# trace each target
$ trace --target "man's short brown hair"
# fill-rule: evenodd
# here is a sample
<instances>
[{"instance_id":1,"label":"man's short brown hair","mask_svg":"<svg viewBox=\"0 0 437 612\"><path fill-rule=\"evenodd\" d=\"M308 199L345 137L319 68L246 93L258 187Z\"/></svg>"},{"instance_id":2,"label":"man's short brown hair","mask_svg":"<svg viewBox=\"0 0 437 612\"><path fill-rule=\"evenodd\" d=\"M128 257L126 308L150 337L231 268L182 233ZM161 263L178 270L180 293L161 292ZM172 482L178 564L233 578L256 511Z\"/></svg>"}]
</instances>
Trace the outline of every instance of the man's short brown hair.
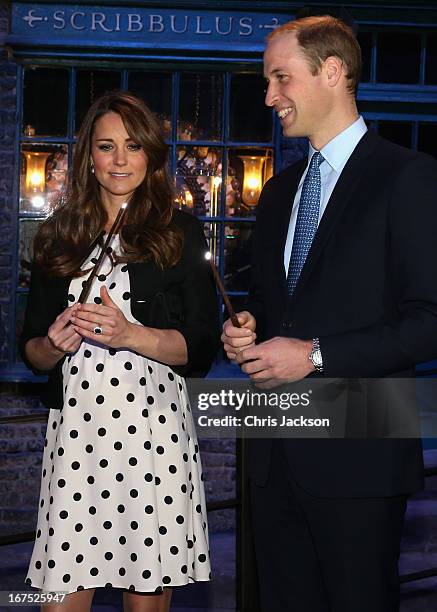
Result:
<instances>
[{"instance_id":1,"label":"man's short brown hair","mask_svg":"<svg viewBox=\"0 0 437 612\"><path fill-rule=\"evenodd\" d=\"M319 73L323 62L330 56L338 57L347 68L346 77L349 81L347 89L351 93L356 95L362 67L361 50L357 40L351 28L342 21L329 15L323 16L311 16L288 22L278 27L268 35L268 41L284 33L294 33L300 46L301 46L308 61L312 74L315 75Z\"/></svg>"}]
</instances>

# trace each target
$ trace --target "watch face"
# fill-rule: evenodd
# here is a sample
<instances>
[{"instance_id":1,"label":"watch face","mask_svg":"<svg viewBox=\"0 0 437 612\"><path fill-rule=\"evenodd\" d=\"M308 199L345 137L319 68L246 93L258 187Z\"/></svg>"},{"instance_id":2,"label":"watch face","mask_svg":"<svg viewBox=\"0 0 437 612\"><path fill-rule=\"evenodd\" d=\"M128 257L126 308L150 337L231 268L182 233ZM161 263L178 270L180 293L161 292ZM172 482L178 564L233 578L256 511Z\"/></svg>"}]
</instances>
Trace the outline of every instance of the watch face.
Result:
<instances>
[{"instance_id":1,"label":"watch face","mask_svg":"<svg viewBox=\"0 0 437 612\"><path fill-rule=\"evenodd\" d=\"M322 355L321 357L321 352L318 348L317 350L313 351L311 355L312 356L312 360L315 367L321 367L323 366Z\"/></svg>"}]
</instances>

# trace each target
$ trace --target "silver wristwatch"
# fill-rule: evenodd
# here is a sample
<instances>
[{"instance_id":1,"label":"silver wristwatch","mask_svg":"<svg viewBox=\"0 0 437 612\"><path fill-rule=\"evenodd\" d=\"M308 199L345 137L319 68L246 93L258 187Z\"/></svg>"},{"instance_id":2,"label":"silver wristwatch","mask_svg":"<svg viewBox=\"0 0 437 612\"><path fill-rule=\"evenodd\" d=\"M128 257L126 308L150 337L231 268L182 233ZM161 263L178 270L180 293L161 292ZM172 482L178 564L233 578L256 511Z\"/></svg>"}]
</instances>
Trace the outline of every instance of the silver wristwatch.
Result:
<instances>
[{"instance_id":1,"label":"silver wristwatch","mask_svg":"<svg viewBox=\"0 0 437 612\"><path fill-rule=\"evenodd\" d=\"M314 367L316 372L323 373L323 361L321 352L320 347L319 339L314 337L312 341L313 345L312 351L309 356L309 358L312 363Z\"/></svg>"}]
</instances>

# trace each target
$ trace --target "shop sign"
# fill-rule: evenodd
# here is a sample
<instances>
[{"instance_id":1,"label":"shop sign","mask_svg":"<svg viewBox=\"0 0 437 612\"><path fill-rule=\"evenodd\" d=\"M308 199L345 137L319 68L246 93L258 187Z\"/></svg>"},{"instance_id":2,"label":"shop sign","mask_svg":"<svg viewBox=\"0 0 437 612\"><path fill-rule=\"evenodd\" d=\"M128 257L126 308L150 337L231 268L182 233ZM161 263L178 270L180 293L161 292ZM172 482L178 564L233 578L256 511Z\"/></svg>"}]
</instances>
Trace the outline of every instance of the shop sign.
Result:
<instances>
[{"instance_id":1,"label":"shop sign","mask_svg":"<svg viewBox=\"0 0 437 612\"><path fill-rule=\"evenodd\" d=\"M264 46L266 36L277 26L289 20L291 16L266 13L249 13L226 11L203 11L166 9L135 7L108 7L73 5L22 4L13 2L12 15L11 42L52 45L101 46L109 44L113 46L197 48L242 50L246 49L261 50Z\"/></svg>"}]
</instances>

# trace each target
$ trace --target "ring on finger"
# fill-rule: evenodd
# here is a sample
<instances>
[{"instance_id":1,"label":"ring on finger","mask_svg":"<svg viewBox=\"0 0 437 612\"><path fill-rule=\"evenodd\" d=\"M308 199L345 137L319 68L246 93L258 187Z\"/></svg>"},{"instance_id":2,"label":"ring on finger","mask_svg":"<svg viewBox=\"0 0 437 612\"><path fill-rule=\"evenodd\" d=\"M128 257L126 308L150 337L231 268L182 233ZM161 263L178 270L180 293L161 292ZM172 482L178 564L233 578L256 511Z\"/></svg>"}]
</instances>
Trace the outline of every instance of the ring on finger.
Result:
<instances>
[{"instance_id":1,"label":"ring on finger","mask_svg":"<svg viewBox=\"0 0 437 612\"><path fill-rule=\"evenodd\" d=\"M99 324L95 326L93 330L94 334L99 335L103 334L103 329L101 325L102 324Z\"/></svg>"}]
</instances>

